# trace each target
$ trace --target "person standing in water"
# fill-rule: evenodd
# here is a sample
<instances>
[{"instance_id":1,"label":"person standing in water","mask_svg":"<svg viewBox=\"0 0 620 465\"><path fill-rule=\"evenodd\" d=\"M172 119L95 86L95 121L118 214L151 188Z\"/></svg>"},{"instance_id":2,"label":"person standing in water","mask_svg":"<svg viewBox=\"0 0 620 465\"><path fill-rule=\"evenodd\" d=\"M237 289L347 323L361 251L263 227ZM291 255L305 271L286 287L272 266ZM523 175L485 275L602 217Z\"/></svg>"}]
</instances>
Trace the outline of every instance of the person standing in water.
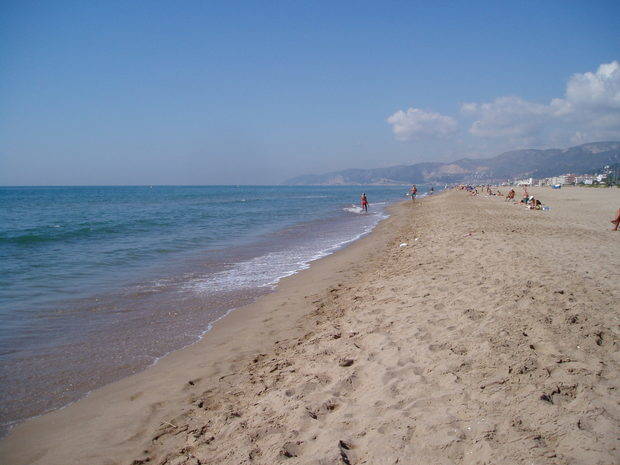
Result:
<instances>
[{"instance_id":1,"label":"person standing in water","mask_svg":"<svg viewBox=\"0 0 620 465\"><path fill-rule=\"evenodd\" d=\"M430 190L429 195L433 195L434 191L434 187L431 187Z\"/></svg>"},{"instance_id":2,"label":"person standing in water","mask_svg":"<svg viewBox=\"0 0 620 465\"><path fill-rule=\"evenodd\" d=\"M417 193L417 188L414 184L410 190L410 195L412 199L412 201L414 201Z\"/></svg>"},{"instance_id":3,"label":"person standing in water","mask_svg":"<svg viewBox=\"0 0 620 465\"><path fill-rule=\"evenodd\" d=\"M366 212L368 212L368 200L365 193L362 193L361 198L361 205L362 209Z\"/></svg>"}]
</instances>

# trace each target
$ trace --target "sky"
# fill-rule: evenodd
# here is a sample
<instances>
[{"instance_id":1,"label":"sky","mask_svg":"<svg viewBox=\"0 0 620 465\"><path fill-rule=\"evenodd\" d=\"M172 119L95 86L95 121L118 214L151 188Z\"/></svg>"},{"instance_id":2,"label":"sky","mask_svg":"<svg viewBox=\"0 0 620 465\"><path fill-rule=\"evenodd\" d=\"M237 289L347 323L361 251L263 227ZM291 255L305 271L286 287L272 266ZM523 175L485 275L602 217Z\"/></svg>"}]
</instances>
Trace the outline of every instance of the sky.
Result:
<instances>
[{"instance_id":1,"label":"sky","mask_svg":"<svg viewBox=\"0 0 620 465\"><path fill-rule=\"evenodd\" d=\"M356 167L370 168L429 161L449 161L464 157L489 157L514 148L566 147L592 141L620 139L620 1L429 2L259 1L254 2L184 1L4 1L0 3L0 185L276 184L294 176Z\"/></svg>"}]
</instances>

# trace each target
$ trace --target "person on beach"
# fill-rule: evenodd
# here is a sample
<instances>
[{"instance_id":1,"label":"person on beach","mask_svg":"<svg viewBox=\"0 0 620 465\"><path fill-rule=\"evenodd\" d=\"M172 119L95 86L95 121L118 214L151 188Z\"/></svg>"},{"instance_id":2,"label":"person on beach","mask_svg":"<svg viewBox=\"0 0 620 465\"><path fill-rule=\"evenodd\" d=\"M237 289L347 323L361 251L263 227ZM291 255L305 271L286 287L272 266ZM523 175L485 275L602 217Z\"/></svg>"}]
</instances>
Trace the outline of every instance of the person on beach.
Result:
<instances>
[{"instance_id":1,"label":"person on beach","mask_svg":"<svg viewBox=\"0 0 620 465\"><path fill-rule=\"evenodd\" d=\"M542 210L542 203L540 200L536 199L532 196L531 195L529 202L529 208L532 209L538 210Z\"/></svg>"},{"instance_id":2,"label":"person on beach","mask_svg":"<svg viewBox=\"0 0 620 465\"><path fill-rule=\"evenodd\" d=\"M507 202L509 200L514 200L516 193L514 189L510 189L506 197Z\"/></svg>"},{"instance_id":3,"label":"person on beach","mask_svg":"<svg viewBox=\"0 0 620 465\"><path fill-rule=\"evenodd\" d=\"M410 195L412 199L412 201L414 201L417 193L417 188L414 184L410 190Z\"/></svg>"},{"instance_id":4,"label":"person on beach","mask_svg":"<svg viewBox=\"0 0 620 465\"><path fill-rule=\"evenodd\" d=\"M618 209L615 219L610 222L615 225L615 227L611 229L614 231L618 231L618 230L620 223L620 209Z\"/></svg>"},{"instance_id":5,"label":"person on beach","mask_svg":"<svg viewBox=\"0 0 620 465\"><path fill-rule=\"evenodd\" d=\"M368 200L365 193L362 193L361 198L361 203L362 209L366 212L368 212Z\"/></svg>"},{"instance_id":6,"label":"person on beach","mask_svg":"<svg viewBox=\"0 0 620 465\"><path fill-rule=\"evenodd\" d=\"M431 187L429 193L429 195L433 195L434 191L434 187Z\"/></svg>"}]
</instances>

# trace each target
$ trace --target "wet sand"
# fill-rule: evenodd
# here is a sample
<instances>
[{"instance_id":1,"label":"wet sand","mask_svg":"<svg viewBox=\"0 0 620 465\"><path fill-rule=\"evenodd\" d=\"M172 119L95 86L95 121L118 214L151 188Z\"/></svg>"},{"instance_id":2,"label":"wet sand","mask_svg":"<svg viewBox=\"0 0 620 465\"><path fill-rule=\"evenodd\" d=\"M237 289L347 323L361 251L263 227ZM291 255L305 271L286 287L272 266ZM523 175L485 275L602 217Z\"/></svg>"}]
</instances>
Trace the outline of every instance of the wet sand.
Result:
<instances>
[{"instance_id":1,"label":"wet sand","mask_svg":"<svg viewBox=\"0 0 620 465\"><path fill-rule=\"evenodd\" d=\"M570 188L561 190L533 189L533 194L551 208L549 212L530 211L496 197L472 196L458 190L392 207L392 215L369 236L280 283L278 290L222 320L201 342L167 356L154 367L103 388L69 407L23 423L0 443L1 464L204 464L208 463L373 464L475 464L609 464L618 462L620 420L617 340L620 304L620 232L612 232L609 221L620 206L620 189Z\"/></svg>"}]
</instances>

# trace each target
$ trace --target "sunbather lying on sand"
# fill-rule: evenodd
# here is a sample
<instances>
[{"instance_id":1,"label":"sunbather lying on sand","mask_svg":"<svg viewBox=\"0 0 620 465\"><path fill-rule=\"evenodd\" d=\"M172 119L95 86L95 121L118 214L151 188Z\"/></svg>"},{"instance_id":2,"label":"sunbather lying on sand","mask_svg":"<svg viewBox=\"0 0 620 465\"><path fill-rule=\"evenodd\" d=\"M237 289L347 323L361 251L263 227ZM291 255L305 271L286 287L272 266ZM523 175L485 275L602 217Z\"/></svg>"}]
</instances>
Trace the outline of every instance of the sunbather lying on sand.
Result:
<instances>
[{"instance_id":1,"label":"sunbather lying on sand","mask_svg":"<svg viewBox=\"0 0 620 465\"><path fill-rule=\"evenodd\" d=\"M540 200L536 199L532 196L533 197L530 197L529 205L530 209L542 210L542 204Z\"/></svg>"}]
</instances>

